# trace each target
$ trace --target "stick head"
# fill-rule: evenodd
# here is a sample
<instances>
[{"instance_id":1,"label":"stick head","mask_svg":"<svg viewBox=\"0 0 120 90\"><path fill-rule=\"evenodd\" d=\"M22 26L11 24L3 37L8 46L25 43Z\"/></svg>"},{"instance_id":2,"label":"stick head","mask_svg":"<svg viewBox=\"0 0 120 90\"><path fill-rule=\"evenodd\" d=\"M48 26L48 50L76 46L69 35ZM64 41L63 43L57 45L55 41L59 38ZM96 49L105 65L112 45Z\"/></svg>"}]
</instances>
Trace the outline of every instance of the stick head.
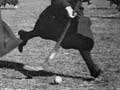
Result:
<instances>
[{"instance_id":1,"label":"stick head","mask_svg":"<svg viewBox=\"0 0 120 90\"><path fill-rule=\"evenodd\" d=\"M49 57L50 61L51 60L55 57L56 53L57 52L55 52L51 53L51 55Z\"/></svg>"}]
</instances>

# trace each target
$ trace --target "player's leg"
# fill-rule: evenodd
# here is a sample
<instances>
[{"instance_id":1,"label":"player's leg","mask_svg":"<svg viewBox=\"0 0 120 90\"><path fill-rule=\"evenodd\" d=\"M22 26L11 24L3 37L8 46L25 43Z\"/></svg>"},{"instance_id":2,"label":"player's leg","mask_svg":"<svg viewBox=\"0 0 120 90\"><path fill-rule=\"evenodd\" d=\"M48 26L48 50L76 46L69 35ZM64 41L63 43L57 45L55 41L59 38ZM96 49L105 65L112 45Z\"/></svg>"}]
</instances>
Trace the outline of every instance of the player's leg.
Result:
<instances>
[{"instance_id":1,"label":"player's leg","mask_svg":"<svg viewBox=\"0 0 120 90\"><path fill-rule=\"evenodd\" d=\"M90 72L91 76L96 77L94 78L98 77L101 71L100 69L95 63L92 59L91 52L90 51L92 50L94 43L92 39L85 37L79 34L75 34L77 35L73 35L72 37L64 39L64 40L61 45L63 48L68 49L72 48L78 50L83 58L83 59L85 62Z\"/></svg>"},{"instance_id":2,"label":"player's leg","mask_svg":"<svg viewBox=\"0 0 120 90\"><path fill-rule=\"evenodd\" d=\"M87 65L88 68L91 75L92 76L95 78L97 78L101 72L100 68L96 65L92 59L92 57L90 51L84 50L79 52L81 53L81 54L84 60Z\"/></svg>"},{"instance_id":3,"label":"player's leg","mask_svg":"<svg viewBox=\"0 0 120 90\"><path fill-rule=\"evenodd\" d=\"M23 47L27 44L27 41L35 37L39 37L37 36L44 38L49 38L50 36L49 37L50 33L49 35L51 28L50 22L52 22L53 18L51 18L52 16L50 10L51 12L51 7L46 8L43 12L42 12L40 16L37 20L33 29L33 30L30 31L20 30L18 33L20 37L21 40L22 38L23 42L19 45L18 49L21 53L23 51Z\"/></svg>"},{"instance_id":4,"label":"player's leg","mask_svg":"<svg viewBox=\"0 0 120 90\"><path fill-rule=\"evenodd\" d=\"M18 33L18 34L21 40L22 39L23 40L21 44L19 45L18 49L21 53L23 51L23 47L27 44L28 40L30 40L32 38L39 36L39 33L34 30L30 31L20 30ZM39 24L37 23L36 23L37 25Z\"/></svg>"}]
</instances>

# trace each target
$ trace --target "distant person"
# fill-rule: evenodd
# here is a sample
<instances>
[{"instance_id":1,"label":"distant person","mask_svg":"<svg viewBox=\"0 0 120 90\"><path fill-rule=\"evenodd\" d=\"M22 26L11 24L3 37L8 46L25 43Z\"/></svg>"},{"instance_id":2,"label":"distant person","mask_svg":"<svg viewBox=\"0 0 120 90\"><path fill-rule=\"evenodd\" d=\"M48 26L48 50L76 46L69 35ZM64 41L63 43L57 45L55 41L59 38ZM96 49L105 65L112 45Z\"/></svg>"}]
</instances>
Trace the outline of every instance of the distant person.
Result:
<instances>
[{"instance_id":1,"label":"distant person","mask_svg":"<svg viewBox=\"0 0 120 90\"><path fill-rule=\"evenodd\" d=\"M101 70L94 62L91 57L91 53L90 53L94 45L94 41L93 36L91 29L91 22L89 18L84 16L83 13L84 8L83 8L81 4L80 4L78 9L77 10L75 14L73 14L74 9L78 1L79 0L51 0L51 5L46 8L40 15L36 22L34 27L32 31L27 31L21 30L17 33L20 35L20 39L24 40L23 41L19 46L19 51L21 52L23 51L23 47L27 44L28 40L32 39L33 38L38 36L44 39L47 39L52 40L57 42L63 32L65 27L66 27L68 20L71 19L71 26L70 26L68 31L61 44L61 47L65 49L75 49L79 51L88 67L89 70L92 77L96 78L100 75L101 71ZM31 66L25 66L31 68L33 67ZM84 0L80 0L82 1L80 2L84 2ZM89 2L89 0L85 0L85 1Z\"/></svg>"},{"instance_id":2,"label":"distant person","mask_svg":"<svg viewBox=\"0 0 120 90\"><path fill-rule=\"evenodd\" d=\"M112 6L114 3L116 6L116 10L117 8L119 12L120 10L120 0L106 0L110 2L110 6Z\"/></svg>"},{"instance_id":3,"label":"distant person","mask_svg":"<svg viewBox=\"0 0 120 90\"><path fill-rule=\"evenodd\" d=\"M18 3L20 2L17 0L0 0L0 7L4 6L5 7L8 3L10 5L14 5L16 9Z\"/></svg>"}]
</instances>

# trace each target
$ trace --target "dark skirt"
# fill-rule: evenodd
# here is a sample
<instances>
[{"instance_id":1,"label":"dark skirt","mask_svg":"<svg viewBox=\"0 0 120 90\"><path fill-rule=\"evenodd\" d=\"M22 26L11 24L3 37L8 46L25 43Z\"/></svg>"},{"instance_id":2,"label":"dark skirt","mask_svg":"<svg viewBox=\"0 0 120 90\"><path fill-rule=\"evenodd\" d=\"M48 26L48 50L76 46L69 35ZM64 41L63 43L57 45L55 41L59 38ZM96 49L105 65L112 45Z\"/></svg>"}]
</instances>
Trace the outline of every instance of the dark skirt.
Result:
<instances>
[{"instance_id":1,"label":"dark skirt","mask_svg":"<svg viewBox=\"0 0 120 90\"><path fill-rule=\"evenodd\" d=\"M52 6L47 7L43 12L42 12L37 21L35 25L34 30L37 33L35 34L39 34L39 36L45 39L54 40L54 41L58 41L64 30L66 26L69 19L70 19L67 14L67 13L64 9L60 8L56 8ZM92 34L90 30L89 32L90 28L90 24L88 27L89 20L87 19L81 19L82 20L79 24L79 17L74 18L76 19L71 19L71 25L68 30L68 31L65 36L63 42L62 40L61 46L66 49L70 49L70 48L82 50L91 50L94 44L93 38L92 38L88 36L86 36ZM83 33L89 33L84 35ZM89 30L83 30L85 29L89 29ZM82 30L82 34L81 32L81 28ZM81 27L79 26L82 26L82 28ZM86 20L85 22L84 20L85 20ZM86 23L87 22L87 25ZM83 28L84 27L86 28Z\"/></svg>"}]
</instances>

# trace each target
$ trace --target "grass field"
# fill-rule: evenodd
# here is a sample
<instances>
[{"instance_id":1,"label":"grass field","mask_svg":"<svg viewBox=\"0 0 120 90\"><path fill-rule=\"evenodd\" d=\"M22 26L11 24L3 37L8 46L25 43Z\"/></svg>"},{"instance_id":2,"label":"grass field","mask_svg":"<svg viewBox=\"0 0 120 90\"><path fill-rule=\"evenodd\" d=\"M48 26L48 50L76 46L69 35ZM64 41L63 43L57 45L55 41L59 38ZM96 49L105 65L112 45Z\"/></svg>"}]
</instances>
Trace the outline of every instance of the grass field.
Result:
<instances>
[{"instance_id":1,"label":"grass field","mask_svg":"<svg viewBox=\"0 0 120 90\"><path fill-rule=\"evenodd\" d=\"M23 53L19 53L17 49L17 48L12 51L8 54L1 58L0 62L4 67L0 68L0 90L120 90L120 55L119 57L120 51L120 19L112 18L113 19L100 18L96 18L93 16L98 16L103 17L107 16L108 17L111 15L117 15L117 17L120 17L120 15L117 10L114 9L114 6L110 8L108 5L109 3L105 2L102 0L91 0L94 2L91 6L91 7L86 6L85 11L85 15L90 17L91 15L92 24L93 22L92 27L91 26L95 39L95 46L92 51L93 58L96 63L105 71L104 74L104 83L100 82L93 83L87 82L90 84L82 86L86 82L82 79L85 77L89 77L90 76L87 68L82 58L78 52L78 51L72 49L68 50L63 49L61 48L58 53L54 60L50 61L51 66L49 69L50 72L45 72L47 73L39 74L42 72L36 72L26 71L22 69L22 64L29 64L35 66L39 66L45 59L48 55L50 51L54 46L55 42L49 40L45 40L41 38L38 37L31 39L25 47ZM8 10L2 11L2 14L3 18L9 25L12 29L16 36L18 37L17 32L21 29L28 31L32 30L37 19L40 13L50 4L50 0L20 0L19 8L15 10ZM63 77L63 81L61 84L55 85L51 84L54 82L55 73L59 74ZM33 77L31 78L26 79L27 75ZM104 8L108 7L108 9Z\"/></svg>"}]
</instances>

